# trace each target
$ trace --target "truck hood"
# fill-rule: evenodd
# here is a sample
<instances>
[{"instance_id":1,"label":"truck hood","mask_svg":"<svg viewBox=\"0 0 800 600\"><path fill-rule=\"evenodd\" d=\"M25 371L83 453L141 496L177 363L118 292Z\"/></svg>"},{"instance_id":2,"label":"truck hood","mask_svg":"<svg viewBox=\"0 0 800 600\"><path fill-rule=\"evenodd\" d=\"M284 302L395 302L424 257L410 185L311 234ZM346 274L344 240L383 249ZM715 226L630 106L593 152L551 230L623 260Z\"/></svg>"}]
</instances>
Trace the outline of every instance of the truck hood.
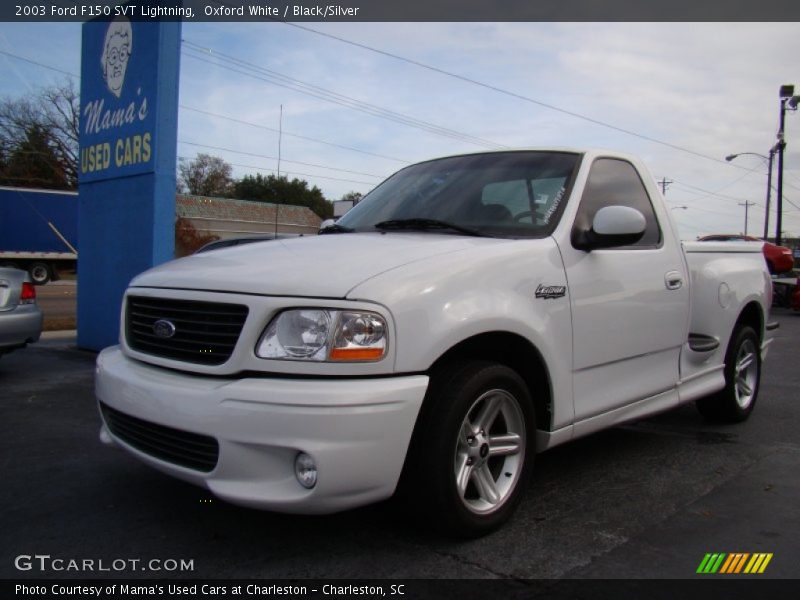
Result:
<instances>
[{"instance_id":1,"label":"truck hood","mask_svg":"<svg viewBox=\"0 0 800 600\"><path fill-rule=\"evenodd\" d=\"M199 289L213 291L231 291L254 294L305 297L344 298L351 289L375 276L398 267L437 256L466 250L481 245L502 244L508 240L459 236L434 233L391 232L386 234L373 233L331 234L261 242L211 251L173 261L147 271L133 279L130 286L182 289Z\"/></svg>"}]
</instances>

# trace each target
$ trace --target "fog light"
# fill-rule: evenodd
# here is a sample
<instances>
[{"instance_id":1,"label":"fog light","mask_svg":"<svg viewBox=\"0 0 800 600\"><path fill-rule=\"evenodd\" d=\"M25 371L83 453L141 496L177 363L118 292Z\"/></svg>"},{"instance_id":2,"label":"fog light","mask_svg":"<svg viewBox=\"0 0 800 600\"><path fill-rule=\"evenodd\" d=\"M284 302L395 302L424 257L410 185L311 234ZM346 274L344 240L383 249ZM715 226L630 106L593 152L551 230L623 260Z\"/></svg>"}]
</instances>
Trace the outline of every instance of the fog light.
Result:
<instances>
[{"instance_id":1,"label":"fog light","mask_svg":"<svg viewBox=\"0 0 800 600\"><path fill-rule=\"evenodd\" d=\"M295 474L298 481L304 487L309 489L315 486L317 479L317 467L312 457L305 453L302 452L297 455L295 462Z\"/></svg>"}]
</instances>

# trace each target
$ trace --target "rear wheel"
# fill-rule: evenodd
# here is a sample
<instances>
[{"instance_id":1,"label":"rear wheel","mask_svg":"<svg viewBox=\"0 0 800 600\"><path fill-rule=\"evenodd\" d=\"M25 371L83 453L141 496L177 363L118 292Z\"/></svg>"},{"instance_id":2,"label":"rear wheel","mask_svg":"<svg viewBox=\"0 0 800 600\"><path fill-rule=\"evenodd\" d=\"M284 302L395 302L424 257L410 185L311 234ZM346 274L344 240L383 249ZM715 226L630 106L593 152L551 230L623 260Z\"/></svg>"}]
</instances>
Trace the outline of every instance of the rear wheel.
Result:
<instances>
[{"instance_id":1,"label":"rear wheel","mask_svg":"<svg viewBox=\"0 0 800 600\"><path fill-rule=\"evenodd\" d=\"M30 276L33 282L38 285L43 285L50 281L52 277L52 273L50 267L46 263L36 262L31 264L28 270Z\"/></svg>"},{"instance_id":2,"label":"rear wheel","mask_svg":"<svg viewBox=\"0 0 800 600\"><path fill-rule=\"evenodd\" d=\"M426 404L413 438L404 474L403 495L434 524L454 536L468 538L486 534L500 526L511 516L529 480L532 469L535 425L533 404L526 385L516 372L503 365L481 361L471 361L434 374Z\"/></svg>"},{"instance_id":3,"label":"rear wheel","mask_svg":"<svg viewBox=\"0 0 800 600\"><path fill-rule=\"evenodd\" d=\"M702 415L710 420L724 422L740 422L746 420L753 410L757 399L760 381L761 360L758 336L752 326L744 325L735 329L726 354L725 367L725 388L714 395L698 400L697 406Z\"/></svg>"}]
</instances>

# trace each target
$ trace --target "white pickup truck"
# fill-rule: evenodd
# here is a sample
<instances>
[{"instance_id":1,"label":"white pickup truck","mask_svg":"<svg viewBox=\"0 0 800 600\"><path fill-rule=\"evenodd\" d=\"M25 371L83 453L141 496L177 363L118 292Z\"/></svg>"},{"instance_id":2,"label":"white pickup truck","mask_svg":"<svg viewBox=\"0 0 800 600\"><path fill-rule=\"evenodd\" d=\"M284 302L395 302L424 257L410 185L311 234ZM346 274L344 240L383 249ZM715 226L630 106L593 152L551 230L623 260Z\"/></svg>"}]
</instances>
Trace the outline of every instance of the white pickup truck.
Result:
<instances>
[{"instance_id":1,"label":"white pickup truck","mask_svg":"<svg viewBox=\"0 0 800 600\"><path fill-rule=\"evenodd\" d=\"M406 167L378 186L324 235L258 243L187 257L150 270L132 280L123 301L120 345L106 349L98 356L96 384L104 442L118 445L152 467L207 488L219 498L241 505L295 513L331 513L387 498L396 493L452 533L469 537L486 533L508 519L532 475L534 454L596 431L695 401L705 417L731 422L746 419L757 401L761 363L768 345L771 286L760 243L681 243L658 189L638 159L611 151L539 149L453 156Z\"/></svg>"}]
</instances>

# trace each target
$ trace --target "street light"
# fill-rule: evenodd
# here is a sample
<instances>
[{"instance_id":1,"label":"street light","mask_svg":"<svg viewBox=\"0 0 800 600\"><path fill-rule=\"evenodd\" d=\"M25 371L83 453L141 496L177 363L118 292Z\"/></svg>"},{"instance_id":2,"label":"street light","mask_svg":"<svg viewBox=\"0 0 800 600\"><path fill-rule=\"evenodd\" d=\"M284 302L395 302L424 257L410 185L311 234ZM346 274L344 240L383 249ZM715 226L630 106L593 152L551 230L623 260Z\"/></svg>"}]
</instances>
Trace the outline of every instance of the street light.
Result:
<instances>
[{"instance_id":1,"label":"street light","mask_svg":"<svg viewBox=\"0 0 800 600\"><path fill-rule=\"evenodd\" d=\"M780 110L779 127L777 135L778 172L777 191L777 211L776 234L775 244L780 246L782 241L781 237L782 233L783 177L783 161L786 144L784 134L785 114L787 110L796 111L800 100L800 96L794 96L794 85L782 85L779 90L780 106Z\"/></svg>"},{"instance_id":2,"label":"street light","mask_svg":"<svg viewBox=\"0 0 800 600\"><path fill-rule=\"evenodd\" d=\"M778 148L778 143L769 149L769 157L763 155L758 153L750 152L743 152L726 156L725 160L729 162L742 155L751 155L756 156L768 161L768 174L765 215L763 238L766 242L768 240L769 218L769 214L771 199L771 186L772 170L774 156Z\"/></svg>"},{"instance_id":3,"label":"street light","mask_svg":"<svg viewBox=\"0 0 800 600\"><path fill-rule=\"evenodd\" d=\"M768 157L763 155L759 153L751 152L739 152L741 153L732 154L725 156L725 160L730 162L731 161L739 156L744 155L750 155L759 157L765 160L769 160Z\"/></svg>"}]
</instances>

